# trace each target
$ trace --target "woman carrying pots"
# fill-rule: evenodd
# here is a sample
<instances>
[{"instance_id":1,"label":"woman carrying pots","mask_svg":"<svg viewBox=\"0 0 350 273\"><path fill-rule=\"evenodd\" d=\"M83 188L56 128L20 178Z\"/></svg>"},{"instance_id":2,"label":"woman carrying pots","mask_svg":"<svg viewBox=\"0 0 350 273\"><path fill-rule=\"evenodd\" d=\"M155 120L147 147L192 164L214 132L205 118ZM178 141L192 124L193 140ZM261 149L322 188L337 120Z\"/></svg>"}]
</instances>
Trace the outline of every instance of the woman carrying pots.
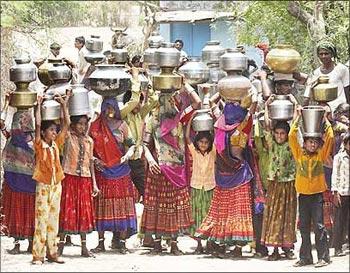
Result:
<instances>
[{"instance_id":1,"label":"woman carrying pots","mask_svg":"<svg viewBox=\"0 0 350 273\"><path fill-rule=\"evenodd\" d=\"M140 84L138 80L138 69L132 69L132 89L133 99L120 110L116 99L110 97L104 98L101 107L101 115L91 124L90 131L90 135L94 142L94 161L96 168L95 176L100 193L95 199L95 210L96 230L98 231L99 241L98 246L91 251L96 252L105 252L104 237L104 231L112 231L115 242L114 248L124 255L127 251L125 244L125 240L137 232L135 202L133 192L133 186L130 176L130 169L128 164L125 160L127 146L132 152L134 143L131 137L130 129L125 121L122 120L122 116L126 116L126 112L131 111L137 104L140 98L134 99L135 94L139 94L140 88Z\"/></svg>"},{"instance_id":2,"label":"woman carrying pots","mask_svg":"<svg viewBox=\"0 0 350 273\"><path fill-rule=\"evenodd\" d=\"M234 257L242 257L242 246L253 240L252 200L251 181L254 175L248 163L243 154L248 142L249 135L252 128L252 112L255 110L256 100L252 105L249 111L236 102L227 102L224 108L223 113L215 123L215 143L217 151L217 159L215 163L215 174L216 186L214 190L213 198L207 215L200 226L197 230L195 236L203 239L207 239L215 242L219 244L213 255L224 259L226 251L226 245L234 245L236 246L232 253Z\"/></svg>"},{"instance_id":3,"label":"woman carrying pots","mask_svg":"<svg viewBox=\"0 0 350 273\"><path fill-rule=\"evenodd\" d=\"M146 130L144 139L145 145L149 145L153 139L154 145L154 152L155 160L146 146L145 151L145 156L149 164L149 171L145 188L144 203L144 208L141 225L141 231L145 236L154 235L154 246L153 253L158 254L163 251L161 243L162 238L171 238L171 254L176 255L182 254L177 245L177 237L181 234L189 234L189 229L194 223L192 217L187 175L185 165L185 143L183 122L193 110L200 108L200 99L194 89L187 85L185 87L173 94L165 93L161 93L159 98L160 106L153 111L151 116L146 125ZM191 105L187 107L188 103L190 97Z\"/></svg>"},{"instance_id":4,"label":"woman carrying pots","mask_svg":"<svg viewBox=\"0 0 350 273\"><path fill-rule=\"evenodd\" d=\"M34 134L33 114L31 110L19 110L14 113L10 132L6 130L4 122L6 118L7 108L1 114L0 124L1 130L7 139L7 142L4 148L2 156L4 171L4 181L2 186L1 203L1 224L4 228L4 234L14 238L14 248L7 252L11 254L20 254L20 245L19 240L28 239L29 243L27 250L28 254L32 252L32 241L34 232L35 206L35 192L36 186L35 182L32 178L35 162L33 146ZM5 101L9 101L9 95L6 95Z\"/></svg>"}]
</instances>

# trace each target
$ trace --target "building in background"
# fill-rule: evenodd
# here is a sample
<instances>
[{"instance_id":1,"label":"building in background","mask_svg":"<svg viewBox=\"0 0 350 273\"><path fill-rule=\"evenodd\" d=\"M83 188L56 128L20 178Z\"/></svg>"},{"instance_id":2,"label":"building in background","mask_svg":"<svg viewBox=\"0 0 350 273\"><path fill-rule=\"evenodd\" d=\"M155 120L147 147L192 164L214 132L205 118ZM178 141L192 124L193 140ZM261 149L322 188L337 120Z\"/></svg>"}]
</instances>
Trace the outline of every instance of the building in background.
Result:
<instances>
[{"instance_id":1,"label":"building in background","mask_svg":"<svg viewBox=\"0 0 350 273\"><path fill-rule=\"evenodd\" d=\"M160 5L161 11L157 13L155 18L159 26L160 35L167 41L173 42L177 39L181 39L184 43L184 51L190 56L195 56L200 57L202 49L208 40L218 40L224 48L231 48L237 46L235 35L230 27L233 23L234 17L232 12L218 11L216 7L219 1L160 1ZM246 54L255 60L259 67L262 65L261 56L258 49L253 46L246 46Z\"/></svg>"}]
</instances>

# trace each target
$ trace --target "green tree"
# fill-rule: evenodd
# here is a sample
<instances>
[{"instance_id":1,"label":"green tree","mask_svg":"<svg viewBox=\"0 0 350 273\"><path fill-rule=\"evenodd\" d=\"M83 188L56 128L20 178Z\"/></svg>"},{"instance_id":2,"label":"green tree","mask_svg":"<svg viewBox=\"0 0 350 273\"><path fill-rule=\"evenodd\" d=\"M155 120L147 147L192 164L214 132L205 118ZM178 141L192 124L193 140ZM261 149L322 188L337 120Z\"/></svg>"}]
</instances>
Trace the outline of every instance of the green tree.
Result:
<instances>
[{"instance_id":1,"label":"green tree","mask_svg":"<svg viewBox=\"0 0 350 273\"><path fill-rule=\"evenodd\" d=\"M236 18L232 27L232 29L236 35L238 43L242 43L254 45L262 40L262 38L267 38L272 49L277 43L287 43L292 45L298 50L302 57L301 70L309 72L319 64L315 51L315 47L318 41L324 38L328 38L334 42L338 49L341 63L347 61L349 57L349 1L253 1L247 2L239 1L228 5L225 3L225 8L231 10Z\"/></svg>"}]
</instances>

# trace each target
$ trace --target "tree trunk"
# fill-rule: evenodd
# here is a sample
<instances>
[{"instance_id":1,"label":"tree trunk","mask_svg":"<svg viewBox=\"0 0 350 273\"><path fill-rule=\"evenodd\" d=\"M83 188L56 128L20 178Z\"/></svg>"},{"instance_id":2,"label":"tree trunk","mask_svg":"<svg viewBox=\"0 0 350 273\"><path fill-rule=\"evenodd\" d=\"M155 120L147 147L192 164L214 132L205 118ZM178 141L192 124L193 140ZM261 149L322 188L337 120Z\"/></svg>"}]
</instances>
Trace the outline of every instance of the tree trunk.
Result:
<instances>
[{"instance_id":1,"label":"tree trunk","mask_svg":"<svg viewBox=\"0 0 350 273\"><path fill-rule=\"evenodd\" d=\"M326 32L325 24L323 14L323 9L324 3L321 1L315 1L314 11L312 15L304 10L302 8L298 1L290 1L287 8L288 12L293 16L306 25L310 37L314 45L313 58L313 67L315 68L319 66L319 59L318 59L316 46L319 41L327 37Z\"/></svg>"}]
</instances>

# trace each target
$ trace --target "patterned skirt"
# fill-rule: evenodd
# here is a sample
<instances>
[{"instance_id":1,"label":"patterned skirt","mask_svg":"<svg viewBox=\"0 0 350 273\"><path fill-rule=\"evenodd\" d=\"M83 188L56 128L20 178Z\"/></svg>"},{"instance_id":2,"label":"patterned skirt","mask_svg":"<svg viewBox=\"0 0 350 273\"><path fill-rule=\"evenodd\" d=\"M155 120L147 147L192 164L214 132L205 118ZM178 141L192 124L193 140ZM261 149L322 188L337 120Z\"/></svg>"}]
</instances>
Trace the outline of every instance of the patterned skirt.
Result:
<instances>
[{"instance_id":1,"label":"patterned skirt","mask_svg":"<svg viewBox=\"0 0 350 273\"><path fill-rule=\"evenodd\" d=\"M15 237L21 239L32 238L34 233L35 225L35 193L32 194L20 192L16 192L11 189L4 180L3 185L1 201L1 218L0 224L3 230L2 230L4 234L10 237Z\"/></svg>"},{"instance_id":2,"label":"patterned skirt","mask_svg":"<svg viewBox=\"0 0 350 273\"><path fill-rule=\"evenodd\" d=\"M88 233L94 230L95 225L94 220L94 213L92 193L92 182L91 178L87 177L82 177L65 174L65 178L62 182L62 190L60 207L60 211L59 232L71 234Z\"/></svg>"},{"instance_id":3,"label":"patterned skirt","mask_svg":"<svg viewBox=\"0 0 350 273\"><path fill-rule=\"evenodd\" d=\"M195 237L206 239L220 243L232 244L249 242L253 240L252 206L251 187L250 182L243 185L232 189L223 189L217 186L214 190L212 201L207 215L200 226L195 233Z\"/></svg>"},{"instance_id":4,"label":"patterned skirt","mask_svg":"<svg viewBox=\"0 0 350 273\"><path fill-rule=\"evenodd\" d=\"M100 190L100 194L94 199L96 226L96 231L118 231L120 232L127 231L129 236L135 234L137 230L135 203L133 193L133 185L129 175L116 179L106 179L96 170L96 177L97 185Z\"/></svg>"},{"instance_id":5,"label":"patterned skirt","mask_svg":"<svg viewBox=\"0 0 350 273\"><path fill-rule=\"evenodd\" d=\"M198 229L199 228L207 214L210 206L214 190L205 191L203 188L199 189L191 188L191 201L192 215L193 217L195 222L195 226L191 227L190 230L190 234L193 236L197 228Z\"/></svg>"},{"instance_id":6,"label":"patterned skirt","mask_svg":"<svg viewBox=\"0 0 350 273\"><path fill-rule=\"evenodd\" d=\"M262 232L261 243L267 246L293 248L294 244L296 241L296 222L297 200L296 192L294 184L294 181L286 182L270 181L268 185L267 194L267 198L264 211Z\"/></svg>"},{"instance_id":7,"label":"patterned skirt","mask_svg":"<svg viewBox=\"0 0 350 273\"><path fill-rule=\"evenodd\" d=\"M187 187L183 188L179 188L175 186L168 181L163 174L159 174L153 175L149 173L147 179L144 200L144 207L141 224L141 233L150 234L154 234L157 236L163 236L172 237L177 236L180 234L189 234L189 229L194 223L191 212L189 189Z\"/></svg>"}]
</instances>

